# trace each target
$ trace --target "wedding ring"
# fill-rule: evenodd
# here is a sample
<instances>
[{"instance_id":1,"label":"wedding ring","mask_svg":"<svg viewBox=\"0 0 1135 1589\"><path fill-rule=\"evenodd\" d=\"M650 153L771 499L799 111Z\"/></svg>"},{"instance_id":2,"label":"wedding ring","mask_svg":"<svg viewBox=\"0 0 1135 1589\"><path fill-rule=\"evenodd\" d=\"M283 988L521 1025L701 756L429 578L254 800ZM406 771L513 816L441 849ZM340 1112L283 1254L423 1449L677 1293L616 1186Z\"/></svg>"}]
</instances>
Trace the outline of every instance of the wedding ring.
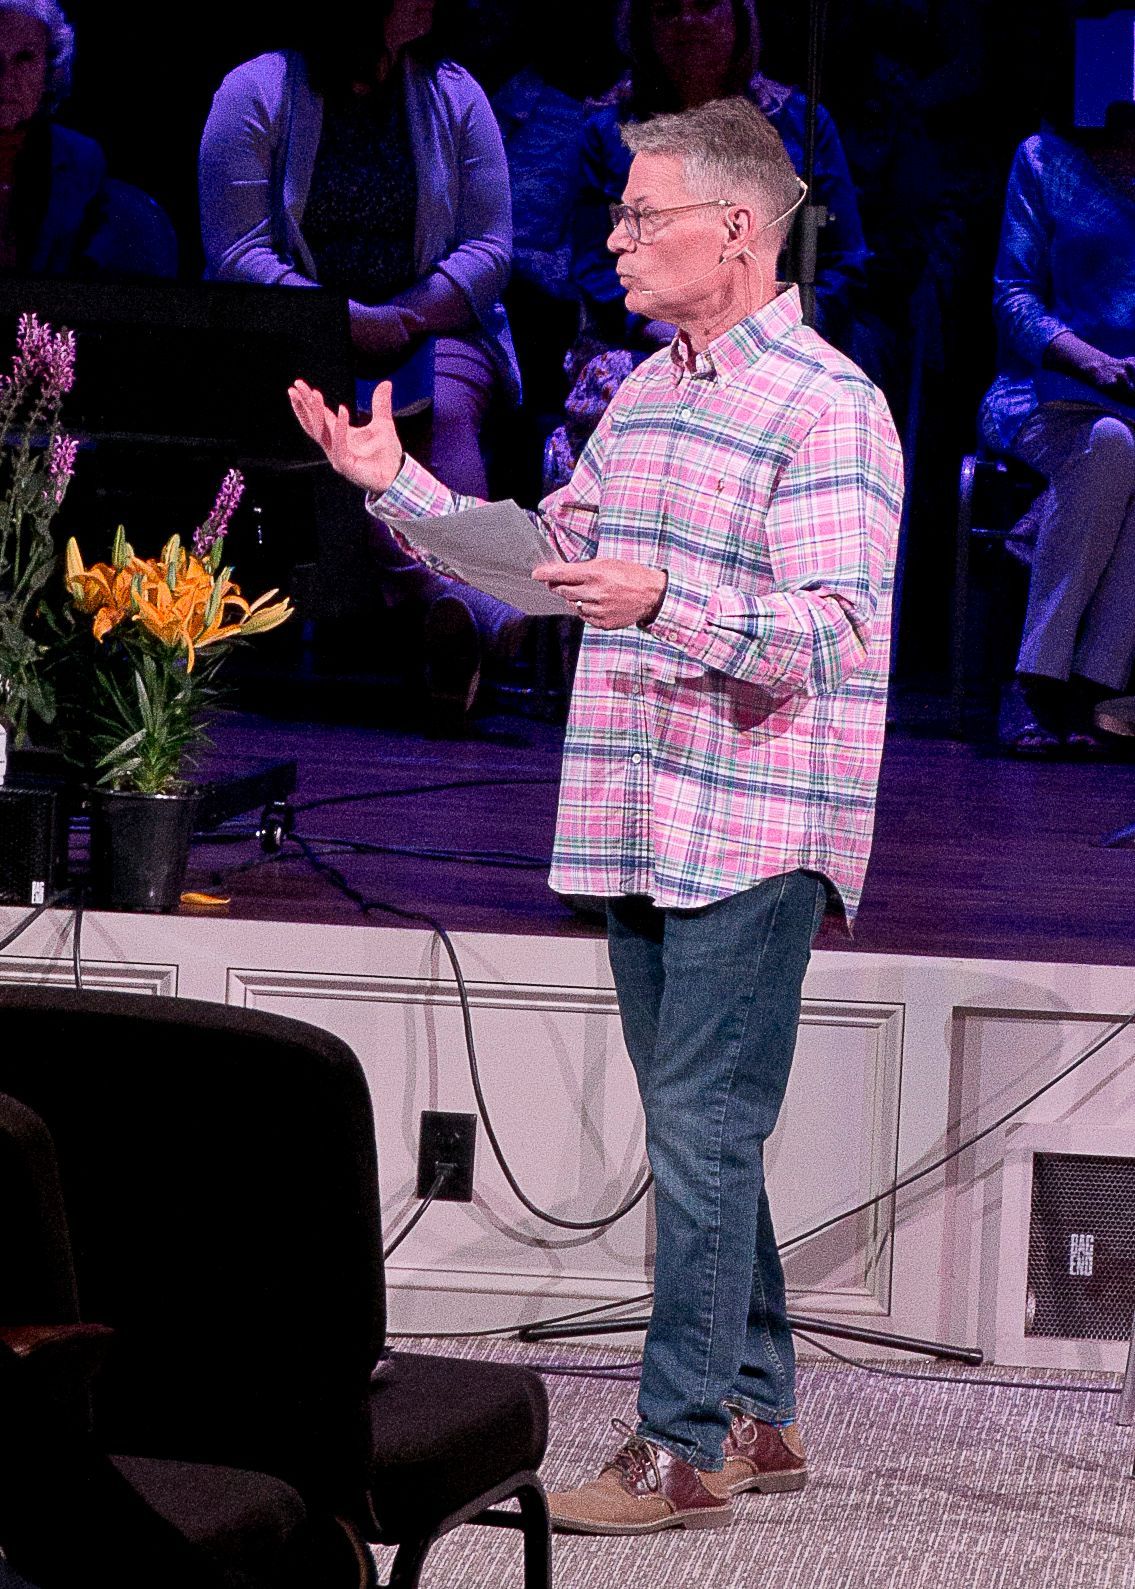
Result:
<instances>
[{"instance_id":1,"label":"wedding ring","mask_svg":"<svg viewBox=\"0 0 1135 1589\"><path fill-rule=\"evenodd\" d=\"M578 613L582 616L583 612L583 601L577 599L574 603Z\"/></svg>"}]
</instances>

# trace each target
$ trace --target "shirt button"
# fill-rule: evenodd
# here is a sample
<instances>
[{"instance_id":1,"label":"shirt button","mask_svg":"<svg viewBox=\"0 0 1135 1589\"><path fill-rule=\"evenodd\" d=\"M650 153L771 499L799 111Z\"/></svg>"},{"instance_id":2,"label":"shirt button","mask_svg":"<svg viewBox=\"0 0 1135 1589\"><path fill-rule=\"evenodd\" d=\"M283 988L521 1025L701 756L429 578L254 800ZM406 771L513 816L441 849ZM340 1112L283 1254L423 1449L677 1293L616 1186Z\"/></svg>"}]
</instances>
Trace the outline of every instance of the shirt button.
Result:
<instances>
[{"instance_id":1,"label":"shirt button","mask_svg":"<svg viewBox=\"0 0 1135 1589\"><path fill-rule=\"evenodd\" d=\"M686 420L690 419L692 416L692 409L688 406L683 406L680 412L680 417Z\"/></svg>"},{"instance_id":2,"label":"shirt button","mask_svg":"<svg viewBox=\"0 0 1135 1589\"><path fill-rule=\"evenodd\" d=\"M632 764L637 765L641 763L642 757L640 753L634 753L631 758Z\"/></svg>"}]
</instances>

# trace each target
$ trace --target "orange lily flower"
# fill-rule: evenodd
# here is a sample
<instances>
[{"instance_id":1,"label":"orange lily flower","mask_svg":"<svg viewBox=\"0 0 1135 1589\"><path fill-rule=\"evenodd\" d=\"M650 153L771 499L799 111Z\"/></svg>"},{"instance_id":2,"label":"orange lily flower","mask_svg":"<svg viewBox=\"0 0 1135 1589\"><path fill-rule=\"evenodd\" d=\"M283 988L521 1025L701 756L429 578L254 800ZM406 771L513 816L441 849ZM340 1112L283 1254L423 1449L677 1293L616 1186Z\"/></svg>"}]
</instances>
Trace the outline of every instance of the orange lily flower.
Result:
<instances>
[{"instance_id":1,"label":"orange lily flower","mask_svg":"<svg viewBox=\"0 0 1135 1589\"><path fill-rule=\"evenodd\" d=\"M276 590L269 591L250 604L228 576L228 569L213 575L197 557L183 550L176 535L166 544L159 559L142 560L127 554L121 568L101 564L85 570L74 539L67 548L67 585L73 599L81 611L95 613L94 634L100 639L124 618L130 617L171 649L185 649L188 671L192 671L198 649L242 633L262 633L285 621L293 610L288 599L267 607Z\"/></svg>"},{"instance_id":2,"label":"orange lily flower","mask_svg":"<svg viewBox=\"0 0 1135 1589\"><path fill-rule=\"evenodd\" d=\"M70 595L81 612L94 615L93 633L100 642L110 630L132 613L131 581L145 567L139 560L131 556L120 570L106 563L96 563L88 569L84 567L76 540L72 537L67 543L65 578Z\"/></svg>"}]
</instances>

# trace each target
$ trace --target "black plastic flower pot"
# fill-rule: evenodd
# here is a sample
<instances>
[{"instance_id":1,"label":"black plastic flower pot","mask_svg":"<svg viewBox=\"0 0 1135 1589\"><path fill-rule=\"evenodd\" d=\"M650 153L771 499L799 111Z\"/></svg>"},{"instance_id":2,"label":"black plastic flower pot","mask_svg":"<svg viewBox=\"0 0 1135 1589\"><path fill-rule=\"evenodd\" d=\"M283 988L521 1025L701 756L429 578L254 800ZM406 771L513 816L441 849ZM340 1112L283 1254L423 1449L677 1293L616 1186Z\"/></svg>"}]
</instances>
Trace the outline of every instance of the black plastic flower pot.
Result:
<instances>
[{"instance_id":1,"label":"black plastic flower pot","mask_svg":"<svg viewBox=\"0 0 1135 1589\"><path fill-rule=\"evenodd\" d=\"M161 795L122 791L92 790L90 797L91 835L91 904L97 908L146 913L169 913L177 909L185 875L198 802L196 793Z\"/></svg>"}]
</instances>

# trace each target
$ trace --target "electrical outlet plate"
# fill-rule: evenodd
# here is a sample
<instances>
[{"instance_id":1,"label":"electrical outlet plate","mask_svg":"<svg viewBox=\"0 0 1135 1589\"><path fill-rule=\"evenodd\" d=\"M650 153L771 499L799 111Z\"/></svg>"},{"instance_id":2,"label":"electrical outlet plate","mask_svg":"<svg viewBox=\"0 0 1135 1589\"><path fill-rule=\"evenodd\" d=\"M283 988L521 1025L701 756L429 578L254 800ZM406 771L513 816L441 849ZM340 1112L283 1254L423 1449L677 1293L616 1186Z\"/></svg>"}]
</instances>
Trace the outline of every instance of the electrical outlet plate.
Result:
<instances>
[{"instance_id":1,"label":"electrical outlet plate","mask_svg":"<svg viewBox=\"0 0 1135 1589\"><path fill-rule=\"evenodd\" d=\"M420 1198L427 1196L436 1178L440 1163L453 1163L457 1168L436 1195L436 1201L472 1201L476 1136L476 1115L435 1111L421 1111L416 1195Z\"/></svg>"}]
</instances>

